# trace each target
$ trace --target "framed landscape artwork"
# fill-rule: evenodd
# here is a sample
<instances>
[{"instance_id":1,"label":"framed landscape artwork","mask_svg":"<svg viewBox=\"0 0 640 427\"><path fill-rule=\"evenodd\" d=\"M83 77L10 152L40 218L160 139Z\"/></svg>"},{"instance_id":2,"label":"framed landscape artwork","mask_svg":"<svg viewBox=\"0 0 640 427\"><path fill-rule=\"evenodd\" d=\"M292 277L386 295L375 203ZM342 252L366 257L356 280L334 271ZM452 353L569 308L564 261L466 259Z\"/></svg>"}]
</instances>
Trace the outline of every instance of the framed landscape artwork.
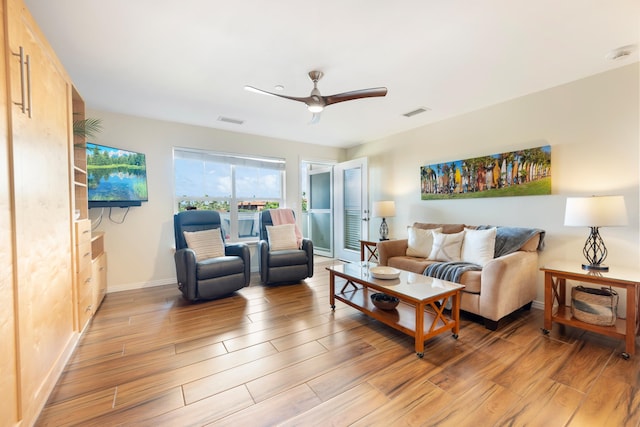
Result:
<instances>
[{"instance_id":1,"label":"framed landscape artwork","mask_svg":"<svg viewBox=\"0 0 640 427\"><path fill-rule=\"evenodd\" d=\"M497 197L541 195L551 195L551 147L547 145L539 147L492 155L423 166L420 169L420 176L421 200L428 200Z\"/></svg>"}]
</instances>

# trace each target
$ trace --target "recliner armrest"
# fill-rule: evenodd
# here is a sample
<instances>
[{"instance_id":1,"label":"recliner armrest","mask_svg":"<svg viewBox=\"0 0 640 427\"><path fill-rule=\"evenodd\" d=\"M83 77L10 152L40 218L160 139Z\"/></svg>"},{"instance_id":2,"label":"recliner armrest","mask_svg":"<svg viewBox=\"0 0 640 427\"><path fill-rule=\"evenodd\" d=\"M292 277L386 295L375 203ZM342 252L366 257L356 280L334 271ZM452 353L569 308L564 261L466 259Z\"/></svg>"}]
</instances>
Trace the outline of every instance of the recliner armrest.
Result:
<instances>
[{"instance_id":1,"label":"recliner armrest","mask_svg":"<svg viewBox=\"0 0 640 427\"><path fill-rule=\"evenodd\" d=\"M248 286L250 282L250 271L251 267L250 254L250 249L246 243L235 243L233 244L225 244L225 255L230 256L237 256L243 259L244 265L245 286Z\"/></svg>"},{"instance_id":2,"label":"recliner armrest","mask_svg":"<svg viewBox=\"0 0 640 427\"><path fill-rule=\"evenodd\" d=\"M309 239L303 238L302 243L301 249L305 251L307 253L308 261L308 270L309 274L308 277L313 277L314 267L313 242Z\"/></svg>"},{"instance_id":3,"label":"recliner armrest","mask_svg":"<svg viewBox=\"0 0 640 427\"><path fill-rule=\"evenodd\" d=\"M176 266L176 270L178 285L180 289L188 300L192 300L196 299L196 256L194 250L187 248L176 250L174 257Z\"/></svg>"},{"instance_id":4,"label":"recliner armrest","mask_svg":"<svg viewBox=\"0 0 640 427\"><path fill-rule=\"evenodd\" d=\"M261 279L262 283L267 283L268 275L268 267L269 245L266 240L260 240L257 244L257 248L258 262Z\"/></svg>"}]
</instances>

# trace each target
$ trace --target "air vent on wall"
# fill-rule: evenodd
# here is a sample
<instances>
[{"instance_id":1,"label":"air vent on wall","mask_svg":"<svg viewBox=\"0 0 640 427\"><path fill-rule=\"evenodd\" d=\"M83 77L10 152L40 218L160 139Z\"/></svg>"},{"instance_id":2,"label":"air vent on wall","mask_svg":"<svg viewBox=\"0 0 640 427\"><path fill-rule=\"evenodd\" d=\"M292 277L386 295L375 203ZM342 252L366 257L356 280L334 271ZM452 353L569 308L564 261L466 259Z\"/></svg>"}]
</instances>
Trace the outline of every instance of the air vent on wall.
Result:
<instances>
[{"instance_id":1,"label":"air vent on wall","mask_svg":"<svg viewBox=\"0 0 640 427\"><path fill-rule=\"evenodd\" d=\"M423 112L429 111L429 108L423 107L421 107L417 109L403 114L403 116L408 117L412 117L418 114L425 113Z\"/></svg>"},{"instance_id":2,"label":"air vent on wall","mask_svg":"<svg viewBox=\"0 0 640 427\"><path fill-rule=\"evenodd\" d=\"M238 125L242 125L244 122L244 120L236 119L222 116L218 116L218 121L235 124Z\"/></svg>"}]
</instances>

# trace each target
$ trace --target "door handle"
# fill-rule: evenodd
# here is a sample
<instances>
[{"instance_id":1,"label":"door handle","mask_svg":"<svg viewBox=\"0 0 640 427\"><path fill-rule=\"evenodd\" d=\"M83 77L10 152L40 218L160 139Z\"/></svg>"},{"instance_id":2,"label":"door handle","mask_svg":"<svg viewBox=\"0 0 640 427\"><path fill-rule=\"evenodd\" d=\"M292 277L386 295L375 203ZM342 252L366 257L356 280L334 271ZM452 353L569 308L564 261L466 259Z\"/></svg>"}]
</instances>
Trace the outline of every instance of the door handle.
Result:
<instances>
[{"instance_id":1,"label":"door handle","mask_svg":"<svg viewBox=\"0 0 640 427\"><path fill-rule=\"evenodd\" d=\"M14 102L14 104L20 106L23 113L28 113L28 115L31 119L31 96L30 73L30 56L24 54L24 49L21 45L19 48L19 53L12 53L12 55L19 57L20 67L20 78L21 102Z\"/></svg>"}]
</instances>

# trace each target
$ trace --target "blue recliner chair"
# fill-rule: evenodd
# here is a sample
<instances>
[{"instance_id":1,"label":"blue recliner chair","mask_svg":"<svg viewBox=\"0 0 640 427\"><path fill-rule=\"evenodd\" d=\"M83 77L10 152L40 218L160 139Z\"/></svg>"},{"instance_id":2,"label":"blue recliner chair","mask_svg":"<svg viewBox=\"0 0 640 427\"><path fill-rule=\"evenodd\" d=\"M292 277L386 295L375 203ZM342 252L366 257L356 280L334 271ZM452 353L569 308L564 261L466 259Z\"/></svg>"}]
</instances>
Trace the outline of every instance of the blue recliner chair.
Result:
<instances>
[{"instance_id":1,"label":"blue recliner chair","mask_svg":"<svg viewBox=\"0 0 640 427\"><path fill-rule=\"evenodd\" d=\"M250 284L250 252L248 247L245 243L231 244L225 244L225 256L197 261L194 250L188 248L183 232L185 231L192 232L220 228L222 239L224 243L220 216L217 211L207 211L191 210L178 213L174 215L174 228L176 249L175 258L178 286L185 298L190 301L205 299L215 299L232 293Z\"/></svg>"},{"instance_id":2,"label":"blue recliner chair","mask_svg":"<svg viewBox=\"0 0 640 427\"><path fill-rule=\"evenodd\" d=\"M295 283L309 277L313 276L314 263L313 252L313 245L310 239L303 239L301 249L272 251L269 246L268 235L266 226L272 226L273 223L269 209L259 213L260 240L257 249L260 274L262 283L267 284L278 284Z\"/></svg>"}]
</instances>

